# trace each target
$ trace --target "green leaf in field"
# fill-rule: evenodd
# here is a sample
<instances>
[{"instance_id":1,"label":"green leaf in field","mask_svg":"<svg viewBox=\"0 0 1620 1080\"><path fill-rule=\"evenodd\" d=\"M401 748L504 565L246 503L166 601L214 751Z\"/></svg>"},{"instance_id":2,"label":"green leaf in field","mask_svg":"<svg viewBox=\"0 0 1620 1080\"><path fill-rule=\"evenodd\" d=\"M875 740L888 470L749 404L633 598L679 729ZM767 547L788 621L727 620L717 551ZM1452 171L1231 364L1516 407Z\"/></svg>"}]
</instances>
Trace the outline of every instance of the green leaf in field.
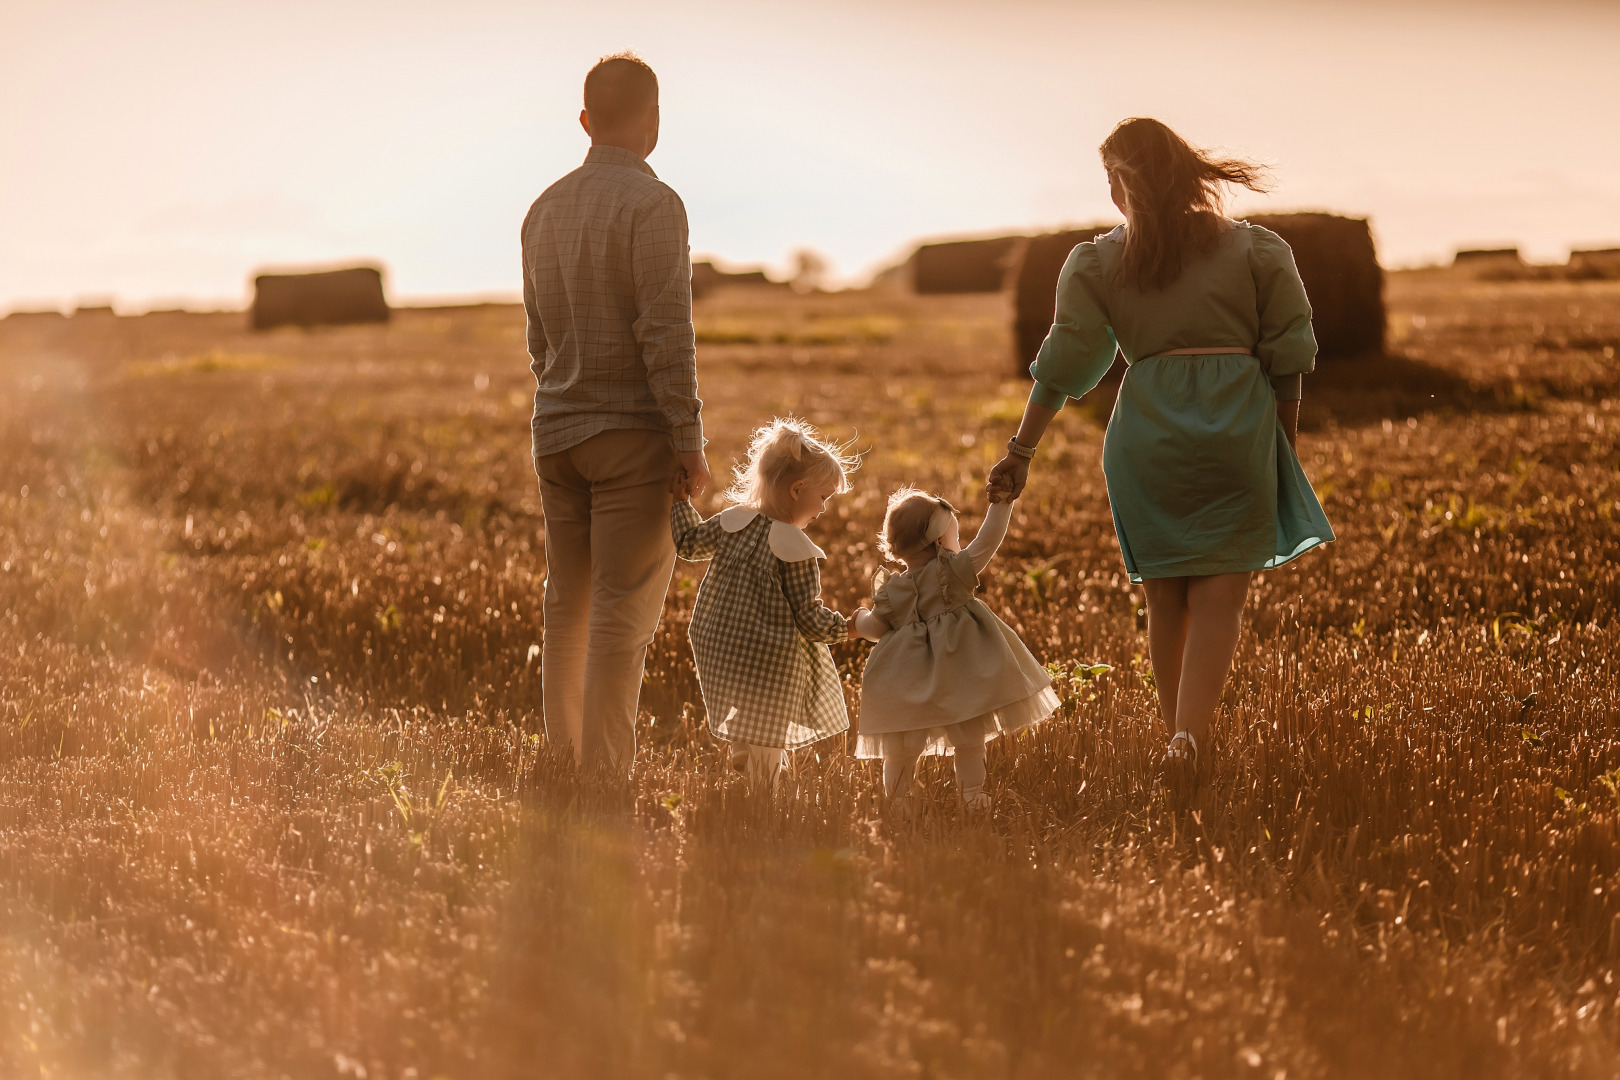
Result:
<instances>
[{"instance_id":1,"label":"green leaf in field","mask_svg":"<svg viewBox=\"0 0 1620 1080\"><path fill-rule=\"evenodd\" d=\"M297 497L299 503L308 508L318 508L330 506L336 501L336 489L332 484L327 483L300 493Z\"/></svg>"}]
</instances>

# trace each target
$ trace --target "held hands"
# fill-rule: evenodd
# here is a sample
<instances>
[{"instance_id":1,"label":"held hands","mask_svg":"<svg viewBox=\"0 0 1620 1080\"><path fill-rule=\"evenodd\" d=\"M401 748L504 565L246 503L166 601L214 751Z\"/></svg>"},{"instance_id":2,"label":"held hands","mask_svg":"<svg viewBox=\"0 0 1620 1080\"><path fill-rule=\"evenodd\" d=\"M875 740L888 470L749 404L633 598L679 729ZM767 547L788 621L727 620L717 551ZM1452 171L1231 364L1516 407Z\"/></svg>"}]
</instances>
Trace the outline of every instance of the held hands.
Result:
<instances>
[{"instance_id":1,"label":"held hands","mask_svg":"<svg viewBox=\"0 0 1620 1080\"><path fill-rule=\"evenodd\" d=\"M1021 495L1027 483L1030 461L1029 459L1007 454L991 470L987 479L986 492L989 501L993 503L1013 500Z\"/></svg>"},{"instance_id":2,"label":"held hands","mask_svg":"<svg viewBox=\"0 0 1620 1080\"><path fill-rule=\"evenodd\" d=\"M671 477L669 489L678 501L686 501L703 492L711 481L711 476L703 450L678 453L676 468Z\"/></svg>"}]
</instances>

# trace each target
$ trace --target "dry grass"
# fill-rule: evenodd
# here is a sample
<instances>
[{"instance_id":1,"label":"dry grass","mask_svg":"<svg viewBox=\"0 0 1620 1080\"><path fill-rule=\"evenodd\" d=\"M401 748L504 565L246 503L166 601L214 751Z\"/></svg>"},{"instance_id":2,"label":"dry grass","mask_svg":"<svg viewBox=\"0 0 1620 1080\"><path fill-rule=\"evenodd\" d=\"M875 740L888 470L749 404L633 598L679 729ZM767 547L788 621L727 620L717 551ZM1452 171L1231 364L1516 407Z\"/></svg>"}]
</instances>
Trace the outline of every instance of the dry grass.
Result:
<instances>
[{"instance_id":1,"label":"dry grass","mask_svg":"<svg viewBox=\"0 0 1620 1080\"><path fill-rule=\"evenodd\" d=\"M1484 285L1410 274L1391 283L1393 360L1328 369L1309 382L1303 453L1342 540L1261 582L1218 728L1215 783L1194 815L1169 814L1152 780L1159 749L1138 593L1122 577L1100 478L1098 406L1065 412L985 593L1041 656L1066 671L1063 716L992 751L993 819L961 821L938 769L921 819L901 829L882 821L872 773L835 742L804 753L773 804L748 795L703 733L684 628L700 567L681 566L651 664L634 782L579 780L548 755L537 717L543 535L528 453L521 315L503 308L404 313L390 327L248 336L226 315L0 325L0 1075L65 1077L1124 1076L1612 1076L1617 1062L1620 929L1620 719L1615 690L1620 414L1614 405L1620 290L1614 283ZM811 531L828 551L829 598L847 610L865 595L883 496L905 479L969 503L1019 408L1000 298L796 297L774 292L705 300L704 393L721 463L760 418L790 409L871 448L857 491ZM863 645L840 649L854 691Z\"/></svg>"}]
</instances>

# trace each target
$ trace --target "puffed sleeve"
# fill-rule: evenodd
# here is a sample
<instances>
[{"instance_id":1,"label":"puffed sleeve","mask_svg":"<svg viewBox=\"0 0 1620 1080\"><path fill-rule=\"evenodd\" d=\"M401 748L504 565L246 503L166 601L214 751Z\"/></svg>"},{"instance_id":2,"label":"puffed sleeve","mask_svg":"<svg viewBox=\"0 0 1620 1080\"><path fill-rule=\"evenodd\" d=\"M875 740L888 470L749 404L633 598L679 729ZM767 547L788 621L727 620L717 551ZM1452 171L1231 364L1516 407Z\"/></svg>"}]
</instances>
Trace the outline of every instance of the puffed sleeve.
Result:
<instances>
[{"instance_id":1,"label":"puffed sleeve","mask_svg":"<svg viewBox=\"0 0 1620 1080\"><path fill-rule=\"evenodd\" d=\"M1290 247L1275 233L1257 226L1250 226L1253 233L1250 261L1256 292L1259 321L1258 360L1269 376L1277 398L1281 400L1298 400L1302 395L1301 375L1313 370L1317 347L1311 323L1312 311Z\"/></svg>"},{"instance_id":2,"label":"puffed sleeve","mask_svg":"<svg viewBox=\"0 0 1620 1080\"><path fill-rule=\"evenodd\" d=\"M1095 241L1076 245L1065 263L1058 280L1054 322L1029 370L1036 383L1029 400L1053 409L1061 409L1068 398L1083 396L1099 383L1112 365L1118 346L1106 309L1100 262Z\"/></svg>"}]
</instances>

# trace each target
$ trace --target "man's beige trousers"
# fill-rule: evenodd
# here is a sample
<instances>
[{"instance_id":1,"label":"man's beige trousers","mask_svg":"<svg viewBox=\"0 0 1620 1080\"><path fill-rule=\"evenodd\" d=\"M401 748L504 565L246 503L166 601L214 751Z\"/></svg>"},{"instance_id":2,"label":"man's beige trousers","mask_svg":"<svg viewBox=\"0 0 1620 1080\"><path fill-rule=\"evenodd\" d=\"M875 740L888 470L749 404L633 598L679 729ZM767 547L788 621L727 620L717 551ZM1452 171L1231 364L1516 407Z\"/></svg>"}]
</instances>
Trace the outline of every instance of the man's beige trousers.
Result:
<instances>
[{"instance_id":1,"label":"man's beige trousers","mask_svg":"<svg viewBox=\"0 0 1620 1080\"><path fill-rule=\"evenodd\" d=\"M669 517L673 499L668 488L675 466L673 446L668 434L641 430L604 431L567 450L537 459L545 524L546 576L542 657L542 693L547 740L554 746L572 745L577 763L628 773L635 749L634 727L646 653L656 631L675 561Z\"/></svg>"}]
</instances>

